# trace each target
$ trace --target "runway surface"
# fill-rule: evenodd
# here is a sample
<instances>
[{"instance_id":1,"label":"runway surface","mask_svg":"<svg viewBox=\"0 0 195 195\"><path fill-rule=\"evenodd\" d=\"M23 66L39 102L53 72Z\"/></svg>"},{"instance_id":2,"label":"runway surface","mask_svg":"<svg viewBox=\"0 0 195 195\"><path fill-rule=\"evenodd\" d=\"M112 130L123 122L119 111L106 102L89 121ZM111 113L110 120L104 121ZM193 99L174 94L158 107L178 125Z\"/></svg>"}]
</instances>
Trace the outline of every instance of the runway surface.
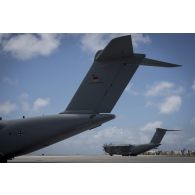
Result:
<instances>
[{"instance_id":1,"label":"runway surface","mask_svg":"<svg viewBox=\"0 0 195 195\"><path fill-rule=\"evenodd\" d=\"M10 163L195 163L195 157L189 156L162 156L148 155L150 156L143 155L132 157L134 156L124 156L126 157L121 156L95 155L84 155L64 156L33 156L28 155L24 156L20 156L8 161Z\"/></svg>"}]
</instances>

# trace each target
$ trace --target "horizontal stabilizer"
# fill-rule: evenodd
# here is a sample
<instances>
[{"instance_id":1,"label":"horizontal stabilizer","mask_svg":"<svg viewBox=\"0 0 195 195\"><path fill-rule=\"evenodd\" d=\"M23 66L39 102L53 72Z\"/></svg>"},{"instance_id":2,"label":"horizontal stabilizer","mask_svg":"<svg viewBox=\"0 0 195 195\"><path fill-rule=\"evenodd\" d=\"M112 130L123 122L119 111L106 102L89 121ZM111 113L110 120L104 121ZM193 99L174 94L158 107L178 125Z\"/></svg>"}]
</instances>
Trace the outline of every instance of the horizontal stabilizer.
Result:
<instances>
[{"instance_id":1,"label":"horizontal stabilizer","mask_svg":"<svg viewBox=\"0 0 195 195\"><path fill-rule=\"evenodd\" d=\"M182 131L180 130L171 130L159 128L156 128L163 131Z\"/></svg>"},{"instance_id":2,"label":"horizontal stabilizer","mask_svg":"<svg viewBox=\"0 0 195 195\"><path fill-rule=\"evenodd\" d=\"M132 44L131 35L126 35L128 36L117 37L119 38L112 39L109 43L99 54L96 59L98 61L105 61L109 60L120 59L132 56L133 54L133 48Z\"/></svg>"},{"instance_id":3,"label":"horizontal stabilizer","mask_svg":"<svg viewBox=\"0 0 195 195\"><path fill-rule=\"evenodd\" d=\"M144 58L142 62L141 61L141 65L151 66L162 67L180 67L181 65L174 64L161 61L151 59L147 58Z\"/></svg>"}]
</instances>

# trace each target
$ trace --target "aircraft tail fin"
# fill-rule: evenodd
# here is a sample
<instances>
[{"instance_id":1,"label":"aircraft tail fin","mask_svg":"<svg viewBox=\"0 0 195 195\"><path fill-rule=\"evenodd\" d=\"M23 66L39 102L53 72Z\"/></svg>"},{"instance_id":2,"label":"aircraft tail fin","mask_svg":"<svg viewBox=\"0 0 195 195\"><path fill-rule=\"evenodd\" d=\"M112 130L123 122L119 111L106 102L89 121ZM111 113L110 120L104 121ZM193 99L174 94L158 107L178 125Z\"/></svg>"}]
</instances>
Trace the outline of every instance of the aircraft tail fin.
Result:
<instances>
[{"instance_id":1,"label":"aircraft tail fin","mask_svg":"<svg viewBox=\"0 0 195 195\"><path fill-rule=\"evenodd\" d=\"M167 130L165 129L157 128L156 131L151 140L151 143L157 144L161 144L160 143L162 140Z\"/></svg>"},{"instance_id":2,"label":"aircraft tail fin","mask_svg":"<svg viewBox=\"0 0 195 195\"><path fill-rule=\"evenodd\" d=\"M74 96L64 112L61 113L110 113L115 105L140 64L147 65L156 66L171 67L175 67L171 64L167 63L148 59L146 59L144 54L137 54L133 53L133 48L132 44L131 35L121 37L112 39L104 49L97 52L95 56L93 64L88 72Z\"/></svg>"},{"instance_id":3,"label":"aircraft tail fin","mask_svg":"<svg viewBox=\"0 0 195 195\"><path fill-rule=\"evenodd\" d=\"M159 128L157 128L155 133L152 138L150 143L159 144L160 144L163 138L167 131L181 131L179 130L170 130Z\"/></svg>"},{"instance_id":4,"label":"aircraft tail fin","mask_svg":"<svg viewBox=\"0 0 195 195\"><path fill-rule=\"evenodd\" d=\"M71 101L67 107L65 112L79 113L110 113L116 103L123 92L125 88L134 74L138 67L138 64L132 65L127 65L127 63L124 63L123 58L125 58L133 56L133 50L132 46L131 37L130 35L113 39L104 49L97 52L95 56L94 62Z\"/></svg>"}]
</instances>

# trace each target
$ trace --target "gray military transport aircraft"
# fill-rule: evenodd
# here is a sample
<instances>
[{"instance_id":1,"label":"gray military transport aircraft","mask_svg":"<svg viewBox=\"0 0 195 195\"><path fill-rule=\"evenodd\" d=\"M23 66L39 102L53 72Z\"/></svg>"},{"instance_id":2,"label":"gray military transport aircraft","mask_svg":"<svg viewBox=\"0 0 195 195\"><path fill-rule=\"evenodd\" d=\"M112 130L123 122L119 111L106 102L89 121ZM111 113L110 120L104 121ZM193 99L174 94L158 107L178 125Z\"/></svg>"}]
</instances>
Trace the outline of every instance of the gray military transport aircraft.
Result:
<instances>
[{"instance_id":1,"label":"gray military transport aircraft","mask_svg":"<svg viewBox=\"0 0 195 195\"><path fill-rule=\"evenodd\" d=\"M137 145L125 144L121 145L117 145L109 144L110 145L105 144L103 147L104 151L110 155L111 156L115 154L125 156L136 156L139 154L143 153L152 149L157 149L157 147L161 145L161 142L164 136L167 131L179 131L177 130L170 130L159 128L157 128L156 131L151 140L150 143Z\"/></svg>"},{"instance_id":2,"label":"gray military transport aircraft","mask_svg":"<svg viewBox=\"0 0 195 195\"><path fill-rule=\"evenodd\" d=\"M97 127L108 121L113 120L116 116L110 113L127 85L139 66L140 65L160 67L177 67L178 65L159 61L146 58L146 54L138 54L133 52L131 36L129 35L112 39L103 50L99 50L96 54L92 65L74 96L67 107L66 110L56 115L27 118L12 120L0 120L0 161L4 162L17 156L26 154L50 145L80 133Z\"/></svg>"}]
</instances>

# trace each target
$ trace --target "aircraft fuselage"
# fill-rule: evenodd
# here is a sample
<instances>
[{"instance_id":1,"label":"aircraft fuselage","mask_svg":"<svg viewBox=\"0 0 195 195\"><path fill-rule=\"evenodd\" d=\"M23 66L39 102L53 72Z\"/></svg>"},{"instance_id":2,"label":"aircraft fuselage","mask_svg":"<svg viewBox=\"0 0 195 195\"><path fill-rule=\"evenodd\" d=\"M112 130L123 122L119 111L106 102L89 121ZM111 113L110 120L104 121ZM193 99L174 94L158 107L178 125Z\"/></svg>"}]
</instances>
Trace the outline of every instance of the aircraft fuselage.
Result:
<instances>
[{"instance_id":1,"label":"aircraft fuselage","mask_svg":"<svg viewBox=\"0 0 195 195\"><path fill-rule=\"evenodd\" d=\"M21 119L5 121L0 121L0 158L4 158L8 159L12 157L29 153L55 143L72 136L80 133L86 130L95 128L95 127L99 126L103 123L113 119L115 116L111 114L60 114L56 115L38 117Z\"/></svg>"},{"instance_id":2,"label":"aircraft fuselage","mask_svg":"<svg viewBox=\"0 0 195 195\"><path fill-rule=\"evenodd\" d=\"M104 148L105 152L110 154L111 155L118 154L116 155L131 156L135 156L139 154L143 153L159 146L161 144L148 143L148 144L132 145L128 144L130 145L119 145L113 146L115 145L110 145L104 146Z\"/></svg>"}]
</instances>

